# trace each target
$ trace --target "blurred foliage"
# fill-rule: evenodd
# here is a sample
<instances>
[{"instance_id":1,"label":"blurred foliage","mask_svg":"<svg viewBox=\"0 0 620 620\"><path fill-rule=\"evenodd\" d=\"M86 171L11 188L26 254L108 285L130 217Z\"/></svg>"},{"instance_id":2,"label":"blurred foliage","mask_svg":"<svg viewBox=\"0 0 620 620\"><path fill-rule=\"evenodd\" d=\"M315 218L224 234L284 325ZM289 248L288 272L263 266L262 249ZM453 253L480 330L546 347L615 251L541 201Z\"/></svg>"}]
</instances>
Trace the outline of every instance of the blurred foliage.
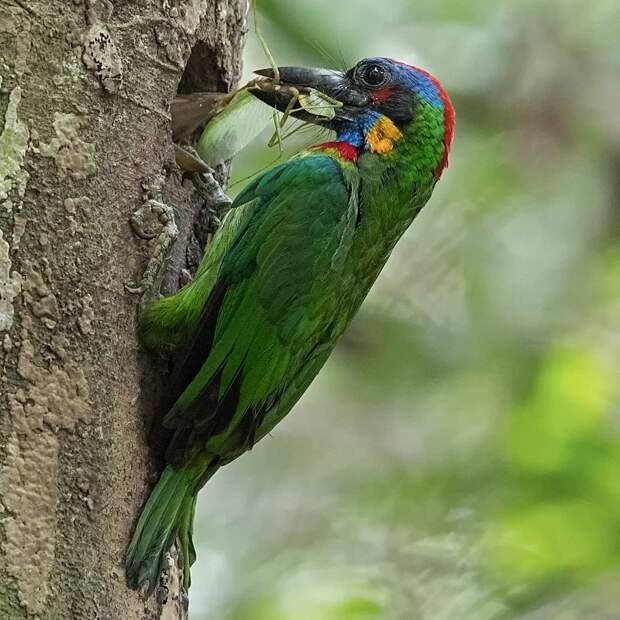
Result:
<instances>
[{"instance_id":1,"label":"blurred foliage","mask_svg":"<svg viewBox=\"0 0 620 620\"><path fill-rule=\"evenodd\" d=\"M260 0L262 26L278 63L345 67L370 54L392 56L427 68L441 77L457 108L457 132L450 166L431 201L402 240L353 325L322 373L292 414L250 454L224 469L201 494L197 528L198 561L193 571L192 620L563 620L620 618L620 593L614 585L620 573L620 92L619 3L614 0L489 1L411 0L291 3L287 0ZM278 154L261 138L234 162L234 178L239 180L272 163ZM247 76L267 63L250 31L246 54ZM287 146L287 153L325 138L312 128Z\"/></svg>"}]
</instances>

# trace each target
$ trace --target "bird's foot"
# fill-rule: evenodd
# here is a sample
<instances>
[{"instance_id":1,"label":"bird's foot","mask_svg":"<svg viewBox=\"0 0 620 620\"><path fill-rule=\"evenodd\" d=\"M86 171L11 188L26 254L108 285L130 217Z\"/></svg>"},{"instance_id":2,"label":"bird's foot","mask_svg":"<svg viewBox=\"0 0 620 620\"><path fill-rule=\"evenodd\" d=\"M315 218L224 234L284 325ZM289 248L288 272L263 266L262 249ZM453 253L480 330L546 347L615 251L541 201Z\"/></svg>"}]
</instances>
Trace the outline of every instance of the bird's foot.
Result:
<instances>
[{"instance_id":1,"label":"bird's foot","mask_svg":"<svg viewBox=\"0 0 620 620\"><path fill-rule=\"evenodd\" d=\"M204 200L207 207L213 214L217 214L219 226L219 218L223 216L228 210L233 201L228 197L215 177L213 172L203 172L193 176L193 182L196 189L199 194Z\"/></svg>"},{"instance_id":2,"label":"bird's foot","mask_svg":"<svg viewBox=\"0 0 620 620\"><path fill-rule=\"evenodd\" d=\"M203 203L195 229L200 247L203 248L208 244L211 237L219 227L224 216L230 208L232 201L226 194L220 185L213 173L206 173L202 173L193 175L192 180L197 192L202 199Z\"/></svg>"},{"instance_id":3,"label":"bird's foot","mask_svg":"<svg viewBox=\"0 0 620 620\"><path fill-rule=\"evenodd\" d=\"M175 145L176 161L183 171L192 173L191 178L197 193L203 199L203 205L197 225L203 234L198 233L199 241L203 247L209 235L215 232L221 223L221 219L228 210L232 202L220 185L216 177L216 172L204 161L193 147L188 145Z\"/></svg>"},{"instance_id":4,"label":"bird's foot","mask_svg":"<svg viewBox=\"0 0 620 620\"><path fill-rule=\"evenodd\" d=\"M158 187L145 187L145 200L144 205L133 213L130 219L130 225L135 235L146 240L156 239L152 252L140 282L136 284L125 284L126 290L132 294L141 295L140 304L142 306L158 298L165 271L165 266L172 246L178 235L178 230L175 220L174 210L161 200L161 194ZM151 222L159 225L159 233L149 227Z\"/></svg>"}]
</instances>

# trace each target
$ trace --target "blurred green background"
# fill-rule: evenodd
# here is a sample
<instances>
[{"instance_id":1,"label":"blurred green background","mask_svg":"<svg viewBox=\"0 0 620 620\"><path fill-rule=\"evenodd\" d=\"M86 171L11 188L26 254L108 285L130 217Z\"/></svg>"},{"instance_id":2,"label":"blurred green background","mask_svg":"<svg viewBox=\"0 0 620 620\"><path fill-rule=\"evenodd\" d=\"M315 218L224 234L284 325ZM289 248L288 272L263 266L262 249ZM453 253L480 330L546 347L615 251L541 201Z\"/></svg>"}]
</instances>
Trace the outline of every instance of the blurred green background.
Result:
<instances>
[{"instance_id":1,"label":"blurred green background","mask_svg":"<svg viewBox=\"0 0 620 620\"><path fill-rule=\"evenodd\" d=\"M525 0L313 1L260 0L260 22L278 63L345 67L366 56L385 55L423 66L441 78L457 109L457 131L450 165L432 199L400 243L360 313L323 371L291 415L252 451L219 473L200 495L196 534L199 559L193 570L191 620L381 620L620 619L620 197L620 4L615 0ZM234 161L234 179L239 180L272 163L278 152L266 148L266 135ZM247 75L267 64L251 29L245 57ZM313 129L287 144L288 151L325 140Z\"/></svg>"}]
</instances>

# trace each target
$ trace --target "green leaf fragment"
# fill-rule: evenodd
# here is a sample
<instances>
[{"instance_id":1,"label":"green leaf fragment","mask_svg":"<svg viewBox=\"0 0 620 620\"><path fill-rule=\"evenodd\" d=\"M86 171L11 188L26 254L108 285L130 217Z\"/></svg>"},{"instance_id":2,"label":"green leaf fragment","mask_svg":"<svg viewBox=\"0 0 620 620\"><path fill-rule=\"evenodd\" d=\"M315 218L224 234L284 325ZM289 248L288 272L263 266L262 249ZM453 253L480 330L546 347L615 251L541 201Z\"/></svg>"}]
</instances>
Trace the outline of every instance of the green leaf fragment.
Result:
<instances>
[{"instance_id":1,"label":"green leaf fragment","mask_svg":"<svg viewBox=\"0 0 620 620\"><path fill-rule=\"evenodd\" d=\"M249 92L247 87L238 91L229 104L207 124L196 146L196 150L202 159L210 166L214 166L221 162L232 158L250 143L272 120L272 109Z\"/></svg>"}]
</instances>

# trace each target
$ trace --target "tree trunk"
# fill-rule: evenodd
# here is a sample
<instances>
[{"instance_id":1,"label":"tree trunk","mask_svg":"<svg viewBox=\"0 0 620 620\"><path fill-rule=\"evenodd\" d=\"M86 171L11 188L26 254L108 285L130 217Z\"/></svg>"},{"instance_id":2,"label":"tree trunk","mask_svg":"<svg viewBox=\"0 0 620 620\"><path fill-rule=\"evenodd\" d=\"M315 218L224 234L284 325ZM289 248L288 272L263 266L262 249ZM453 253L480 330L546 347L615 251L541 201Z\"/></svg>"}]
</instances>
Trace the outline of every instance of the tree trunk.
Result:
<instances>
[{"instance_id":1,"label":"tree trunk","mask_svg":"<svg viewBox=\"0 0 620 620\"><path fill-rule=\"evenodd\" d=\"M127 220L141 204L145 186L162 184L163 199L177 211L180 234L174 249L173 274L199 260L195 230L197 197L176 171L170 133L169 102L178 90L230 90L239 78L241 45L245 30L246 0L83 0L0 0L0 363L0 618L175 619L184 616L175 576L152 598L126 589L123 565L126 545L142 505L158 472L157 456L148 443L149 422L156 409L161 363L141 351L135 335L136 298L126 292L125 284L139 279L150 245L133 235Z\"/></svg>"}]
</instances>

